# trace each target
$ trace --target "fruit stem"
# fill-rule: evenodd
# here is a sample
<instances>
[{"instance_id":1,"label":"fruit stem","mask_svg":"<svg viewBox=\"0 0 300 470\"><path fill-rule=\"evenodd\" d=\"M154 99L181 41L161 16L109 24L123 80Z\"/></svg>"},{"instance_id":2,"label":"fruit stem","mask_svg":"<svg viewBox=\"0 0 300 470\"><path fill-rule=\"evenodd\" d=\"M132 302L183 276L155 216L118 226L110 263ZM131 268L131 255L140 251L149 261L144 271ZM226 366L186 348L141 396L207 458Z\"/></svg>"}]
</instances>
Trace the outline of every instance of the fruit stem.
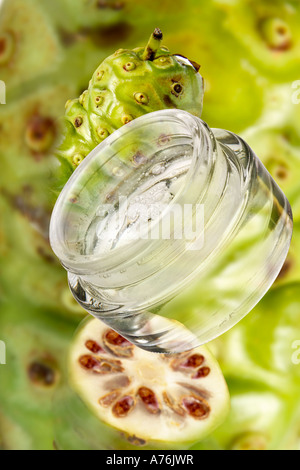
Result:
<instances>
[{"instance_id":1,"label":"fruit stem","mask_svg":"<svg viewBox=\"0 0 300 470\"><path fill-rule=\"evenodd\" d=\"M159 28L156 28L150 37L150 38L146 47L142 58L146 61L147 60L153 61L155 58L157 50L159 49L163 38L163 34Z\"/></svg>"}]
</instances>

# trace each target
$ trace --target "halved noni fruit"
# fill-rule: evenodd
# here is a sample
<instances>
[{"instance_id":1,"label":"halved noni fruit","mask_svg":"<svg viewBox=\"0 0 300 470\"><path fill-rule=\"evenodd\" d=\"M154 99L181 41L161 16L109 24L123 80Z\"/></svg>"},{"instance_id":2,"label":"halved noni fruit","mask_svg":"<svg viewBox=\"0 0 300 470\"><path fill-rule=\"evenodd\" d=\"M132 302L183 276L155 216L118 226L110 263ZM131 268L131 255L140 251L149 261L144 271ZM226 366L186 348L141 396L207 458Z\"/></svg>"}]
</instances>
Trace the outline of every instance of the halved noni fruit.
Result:
<instances>
[{"instance_id":1,"label":"halved noni fruit","mask_svg":"<svg viewBox=\"0 0 300 470\"><path fill-rule=\"evenodd\" d=\"M167 448L180 446L181 443L193 443L204 438L224 420L229 409L229 396L227 386L219 366L217 362L207 348L202 346L184 353L172 355L151 353L138 348L97 319L89 319L77 333L70 351L69 364L70 383L82 400L99 420L111 426L129 442L140 446L161 447L166 444Z\"/></svg>"}]
</instances>

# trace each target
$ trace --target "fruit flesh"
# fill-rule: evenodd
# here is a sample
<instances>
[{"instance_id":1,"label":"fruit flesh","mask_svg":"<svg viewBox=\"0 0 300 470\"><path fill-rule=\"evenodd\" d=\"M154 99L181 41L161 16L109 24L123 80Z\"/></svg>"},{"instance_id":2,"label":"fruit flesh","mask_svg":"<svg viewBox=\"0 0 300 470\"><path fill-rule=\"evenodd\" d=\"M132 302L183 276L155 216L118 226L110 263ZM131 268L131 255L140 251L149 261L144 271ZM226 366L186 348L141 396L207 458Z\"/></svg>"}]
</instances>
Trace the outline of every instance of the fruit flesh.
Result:
<instances>
[{"instance_id":1,"label":"fruit flesh","mask_svg":"<svg viewBox=\"0 0 300 470\"><path fill-rule=\"evenodd\" d=\"M129 436L136 436L145 442L154 441L173 444L199 440L214 429L225 417L228 411L229 401L226 383L214 358L205 347L199 347L187 353L176 355L155 355L137 348L97 319L88 319L72 343L69 361L70 382L82 399L97 417L114 428L125 433Z\"/></svg>"}]
</instances>

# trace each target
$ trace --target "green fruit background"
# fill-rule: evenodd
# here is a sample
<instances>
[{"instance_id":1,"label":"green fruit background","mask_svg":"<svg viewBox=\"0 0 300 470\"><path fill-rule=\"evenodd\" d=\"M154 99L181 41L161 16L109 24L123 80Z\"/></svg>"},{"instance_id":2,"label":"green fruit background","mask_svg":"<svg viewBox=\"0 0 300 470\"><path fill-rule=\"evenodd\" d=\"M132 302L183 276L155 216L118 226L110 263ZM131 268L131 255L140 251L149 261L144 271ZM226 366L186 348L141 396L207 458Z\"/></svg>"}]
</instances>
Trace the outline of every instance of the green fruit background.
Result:
<instances>
[{"instance_id":1,"label":"green fruit background","mask_svg":"<svg viewBox=\"0 0 300 470\"><path fill-rule=\"evenodd\" d=\"M143 0L9 0L0 2L0 80L6 84L6 104L0 104L0 337L6 346L6 364L0 364L0 449L56 449L54 440L53 397L60 393L65 378L64 361L75 330L85 315L69 293L65 272L51 251L48 238L48 225L56 194L56 169L55 148L60 144L62 131L61 122L66 101L80 96L100 62L120 48L131 49L145 45L153 29L160 26L164 33L164 43L172 52L188 57L201 65L200 71L205 81L205 92L202 118L212 127L220 127L241 134L251 145L290 200L294 215L294 233L289 255L279 277L267 295L248 316L231 330L209 345L219 361L231 393L231 412L225 423L203 441L195 445L194 449L300 449L300 125L300 31L300 3L296 0Z\"/></svg>"}]
</instances>

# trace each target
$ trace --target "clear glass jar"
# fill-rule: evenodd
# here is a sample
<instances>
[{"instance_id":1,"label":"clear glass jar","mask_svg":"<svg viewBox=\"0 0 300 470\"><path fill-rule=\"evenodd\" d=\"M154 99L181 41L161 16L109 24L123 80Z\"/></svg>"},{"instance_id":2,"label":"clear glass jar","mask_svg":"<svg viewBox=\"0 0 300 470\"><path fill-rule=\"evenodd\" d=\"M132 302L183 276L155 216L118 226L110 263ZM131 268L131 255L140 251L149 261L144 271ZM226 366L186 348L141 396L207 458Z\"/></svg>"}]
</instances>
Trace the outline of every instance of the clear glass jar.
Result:
<instances>
[{"instance_id":1,"label":"clear glass jar","mask_svg":"<svg viewBox=\"0 0 300 470\"><path fill-rule=\"evenodd\" d=\"M275 280L287 255L292 233L292 213L287 199L248 145L238 136L225 130L211 129L202 121L186 112L175 110L163 110L146 115L133 121L114 133L92 151L73 174L60 195L53 212L50 229L50 240L53 249L68 272L70 288L77 301L88 311L140 347L154 352L180 352L210 341L230 328L245 316L263 296Z\"/></svg>"}]
</instances>

